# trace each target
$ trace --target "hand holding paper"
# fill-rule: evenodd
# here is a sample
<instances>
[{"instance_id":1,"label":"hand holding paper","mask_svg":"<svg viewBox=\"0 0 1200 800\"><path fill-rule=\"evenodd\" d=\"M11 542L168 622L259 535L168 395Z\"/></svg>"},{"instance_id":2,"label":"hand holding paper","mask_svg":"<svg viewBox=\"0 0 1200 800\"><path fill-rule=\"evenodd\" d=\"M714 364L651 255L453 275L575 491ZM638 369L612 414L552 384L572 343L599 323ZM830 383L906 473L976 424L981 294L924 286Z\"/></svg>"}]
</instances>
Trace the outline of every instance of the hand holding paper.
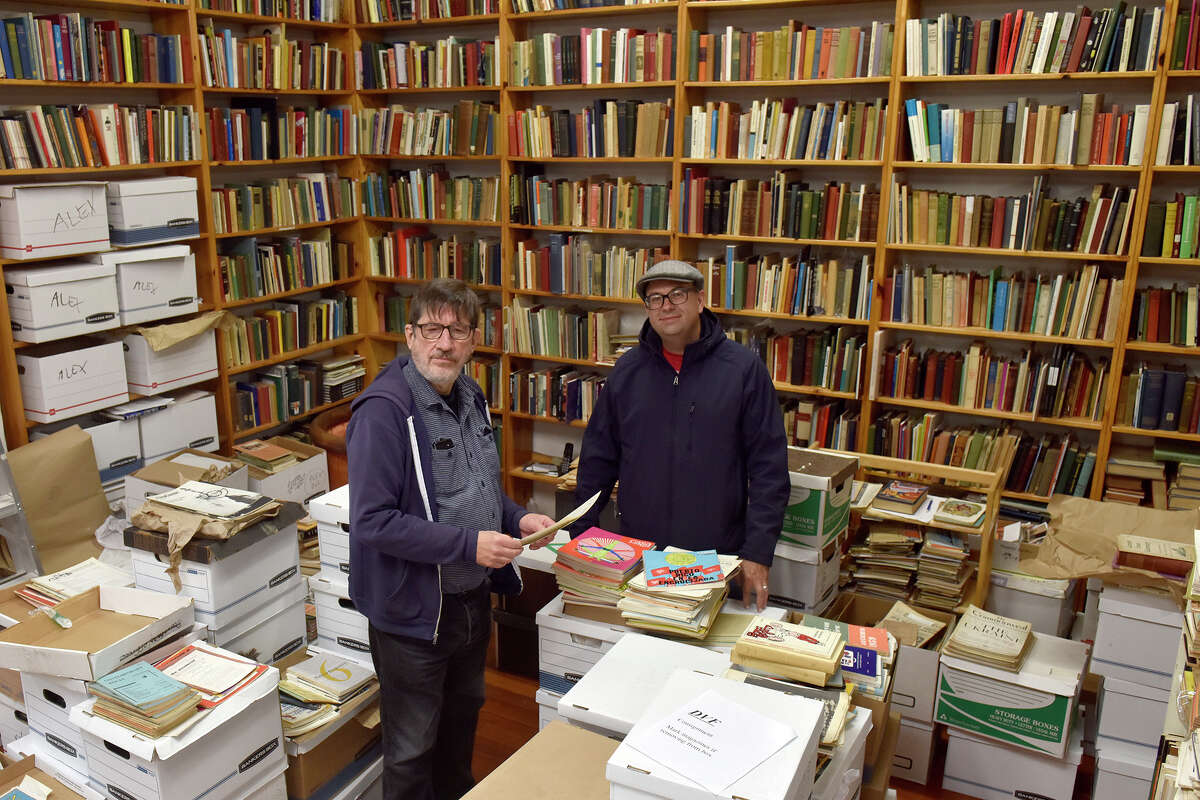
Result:
<instances>
[{"instance_id":1,"label":"hand holding paper","mask_svg":"<svg viewBox=\"0 0 1200 800\"><path fill-rule=\"evenodd\" d=\"M527 546L543 540L578 520L591 508L600 496L599 490L591 497L558 521L536 532L523 537L520 541L521 546Z\"/></svg>"}]
</instances>

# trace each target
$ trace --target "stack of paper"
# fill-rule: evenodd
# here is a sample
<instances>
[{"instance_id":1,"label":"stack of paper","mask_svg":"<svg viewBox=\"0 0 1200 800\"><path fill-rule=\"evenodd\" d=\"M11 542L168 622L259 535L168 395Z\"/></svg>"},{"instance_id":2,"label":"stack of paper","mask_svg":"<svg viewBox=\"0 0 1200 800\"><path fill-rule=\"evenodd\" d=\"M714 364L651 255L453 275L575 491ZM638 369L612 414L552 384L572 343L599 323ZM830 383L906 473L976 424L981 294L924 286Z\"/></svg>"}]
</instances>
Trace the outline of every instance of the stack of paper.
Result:
<instances>
[{"instance_id":1,"label":"stack of paper","mask_svg":"<svg viewBox=\"0 0 1200 800\"><path fill-rule=\"evenodd\" d=\"M299 542L300 560L300 571L307 576L317 575L320 571L320 563L319 540L316 521L309 515L297 522L297 533Z\"/></svg>"},{"instance_id":2,"label":"stack of paper","mask_svg":"<svg viewBox=\"0 0 1200 800\"><path fill-rule=\"evenodd\" d=\"M982 610L970 604L951 634L943 651L947 655L953 656L1019 673L1025 656L1032 643L1032 623L1007 617Z\"/></svg>"},{"instance_id":3,"label":"stack of paper","mask_svg":"<svg viewBox=\"0 0 1200 800\"><path fill-rule=\"evenodd\" d=\"M16 590L17 594L35 607L52 606L68 598L83 593L96 586L132 586L134 582L132 574L126 571L101 562L94 558L89 558L84 561L54 573L33 578L26 584Z\"/></svg>"},{"instance_id":4,"label":"stack of paper","mask_svg":"<svg viewBox=\"0 0 1200 800\"><path fill-rule=\"evenodd\" d=\"M921 530L917 527L894 522L870 521L870 528L864 545L852 546L848 552L852 559L851 574L855 588L858 592L892 599L909 599L912 579L917 569L916 547L922 542Z\"/></svg>"},{"instance_id":5,"label":"stack of paper","mask_svg":"<svg viewBox=\"0 0 1200 800\"><path fill-rule=\"evenodd\" d=\"M199 693L201 708L215 707L256 680L267 671L268 667L212 645L201 643L193 643L158 662L154 665L165 674L187 685Z\"/></svg>"},{"instance_id":6,"label":"stack of paper","mask_svg":"<svg viewBox=\"0 0 1200 800\"><path fill-rule=\"evenodd\" d=\"M148 663L139 662L115 671L88 685L88 692L97 697L92 713L151 737L162 736L197 713L201 696L183 683L165 674Z\"/></svg>"},{"instance_id":7,"label":"stack of paper","mask_svg":"<svg viewBox=\"0 0 1200 800\"><path fill-rule=\"evenodd\" d=\"M702 639L706 637L728 592L728 581L740 568L740 559L734 556L719 555L713 550L694 552L669 547L664 551L650 551L643 556L645 570L630 579L617 606L625 623L631 626L684 637Z\"/></svg>"},{"instance_id":8,"label":"stack of paper","mask_svg":"<svg viewBox=\"0 0 1200 800\"><path fill-rule=\"evenodd\" d=\"M902 602L896 602L882 619L877 623L877 627L886 630L895 637L900 644L919 648L923 648L937 637L946 627L945 623L919 613Z\"/></svg>"},{"instance_id":9,"label":"stack of paper","mask_svg":"<svg viewBox=\"0 0 1200 800\"><path fill-rule=\"evenodd\" d=\"M148 495L146 499L167 507L213 519L242 522L248 524L276 506L276 501L258 493L196 481L188 481L177 488L153 495Z\"/></svg>"},{"instance_id":10,"label":"stack of paper","mask_svg":"<svg viewBox=\"0 0 1200 800\"><path fill-rule=\"evenodd\" d=\"M827 685L839 670L845 642L840 633L786 622L773 621L757 616L735 644L731 653L731 661L749 672L821 686Z\"/></svg>"},{"instance_id":11,"label":"stack of paper","mask_svg":"<svg viewBox=\"0 0 1200 800\"><path fill-rule=\"evenodd\" d=\"M564 592L564 602L591 606L615 608L626 583L640 568L643 554L656 546L653 542L629 538L593 527L559 548L553 568L559 588Z\"/></svg>"},{"instance_id":12,"label":"stack of paper","mask_svg":"<svg viewBox=\"0 0 1200 800\"><path fill-rule=\"evenodd\" d=\"M729 668L722 676L728 679L816 700L822 703L824 707L821 722L819 749L828 752L841 745L850 706L850 694L841 689L821 689L749 673L737 668Z\"/></svg>"},{"instance_id":13,"label":"stack of paper","mask_svg":"<svg viewBox=\"0 0 1200 800\"><path fill-rule=\"evenodd\" d=\"M285 675L279 682L280 702L285 736L298 736L320 727L336 717L341 706L369 691L378 684L374 671L360 663L329 654L312 654L305 660L287 668Z\"/></svg>"},{"instance_id":14,"label":"stack of paper","mask_svg":"<svg viewBox=\"0 0 1200 800\"><path fill-rule=\"evenodd\" d=\"M969 552L966 546L954 536L942 531L930 530L925 533L925 540L918 558L917 591L913 599L917 604L941 610L952 611L962 603L966 586L976 565L968 560Z\"/></svg>"}]
</instances>

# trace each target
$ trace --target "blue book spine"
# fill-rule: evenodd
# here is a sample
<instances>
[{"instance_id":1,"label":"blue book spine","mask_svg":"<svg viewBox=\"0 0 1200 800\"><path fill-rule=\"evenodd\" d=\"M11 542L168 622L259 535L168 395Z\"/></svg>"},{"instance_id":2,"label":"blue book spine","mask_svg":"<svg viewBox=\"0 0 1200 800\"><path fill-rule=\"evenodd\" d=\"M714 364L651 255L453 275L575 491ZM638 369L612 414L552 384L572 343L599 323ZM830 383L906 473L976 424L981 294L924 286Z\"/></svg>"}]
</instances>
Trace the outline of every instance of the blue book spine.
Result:
<instances>
[{"instance_id":1,"label":"blue book spine","mask_svg":"<svg viewBox=\"0 0 1200 800\"><path fill-rule=\"evenodd\" d=\"M41 79L40 65L32 58L27 28L23 19L9 20L7 24L12 24L15 29L20 60L24 66L23 75L25 79Z\"/></svg>"},{"instance_id":2,"label":"blue book spine","mask_svg":"<svg viewBox=\"0 0 1200 800\"><path fill-rule=\"evenodd\" d=\"M941 111L941 105L932 102L926 106L926 127L930 150L930 160L934 162L941 161L941 125L940 121Z\"/></svg>"},{"instance_id":3,"label":"blue book spine","mask_svg":"<svg viewBox=\"0 0 1200 800\"><path fill-rule=\"evenodd\" d=\"M7 22L0 24L0 60L2 58L5 74L8 78L12 79L17 77L13 67L12 55L9 46L7 35Z\"/></svg>"},{"instance_id":4,"label":"blue book spine","mask_svg":"<svg viewBox=\"0 0 1200 800\"><path fill-rule=\"evenodd\" d=\"M872 678L876 677L878 673L878 653L874 650L846 645L843 650L841 665L843 671Z\"/></svg>"},{"instance_id":5,"label":"blue book spine","mask_svg":"<svg viewBox=\"0 0 1200 800\"><path fill-rule=\"evenodd\" d=\"M735 247L731 245L726 245L725 270L725 297L724 308L729 309L734 308L733 301L734 269L735 252Z\"/></svg>"},{"instance_id":6,"label":"blue book spine","mask_svg":"<svg viewBox=\"0 0 1200 800\"><path fill-rule=\"evenodd\" d=\"M1008 285L1007 281L1000 281L996 283L995 292L995 296L993 304L993 313L991 323L991 329L998 331L1003 331L1006 317L1008 293Z\"/></svg>"},{"instance_id":7,"label":"blue book spine","mask_svg":"<svg viewBox=\"0 0 1200 800\"><path fill-rule=\"evenodd\" d=\"M61 38L61 26L57 24L52 24L51 29L55 53L55 72L57 80L62 81L66 80L65 64Z\"/></svg>"}]
</instances>

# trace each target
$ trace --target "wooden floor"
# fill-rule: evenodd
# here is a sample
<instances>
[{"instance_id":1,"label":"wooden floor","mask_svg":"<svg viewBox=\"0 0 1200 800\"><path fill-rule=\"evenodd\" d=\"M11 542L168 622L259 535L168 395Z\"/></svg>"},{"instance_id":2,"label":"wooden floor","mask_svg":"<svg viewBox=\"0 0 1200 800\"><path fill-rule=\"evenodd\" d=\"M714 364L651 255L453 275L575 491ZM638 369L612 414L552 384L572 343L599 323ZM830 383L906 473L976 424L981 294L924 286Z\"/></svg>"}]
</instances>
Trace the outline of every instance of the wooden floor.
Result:
<instances>
[{"instance_id":1,"label":"wooden floor","mask_svg":"<svg viewBox=\"0 0 1200 800\"><path fill-rule=\"evenodd\" d=\"M538 731L538 709L534 698L538 687L538 681L488 667L486 678L488 696L480 717L476 737L473 767L476 780L482 779ZM892 785L897 788L899 800L962 800L968 796L897 780ZM1090 763L1080 770L1074 800L1087 800L1090 796ZM933 775L940 776L945 742L938 748L937 761L931 771Z\"/></svg>"}]
</instances>

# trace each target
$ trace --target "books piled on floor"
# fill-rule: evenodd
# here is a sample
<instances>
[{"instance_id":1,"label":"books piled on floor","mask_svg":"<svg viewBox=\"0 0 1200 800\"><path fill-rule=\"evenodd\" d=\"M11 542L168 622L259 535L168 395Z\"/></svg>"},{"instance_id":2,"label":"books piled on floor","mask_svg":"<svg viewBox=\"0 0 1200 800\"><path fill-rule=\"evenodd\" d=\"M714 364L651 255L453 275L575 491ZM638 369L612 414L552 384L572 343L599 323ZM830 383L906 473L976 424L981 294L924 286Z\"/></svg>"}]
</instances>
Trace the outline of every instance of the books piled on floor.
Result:
<instances>
[{"instance_id":1,"label":"books piled on floor","mask_svg":"<svg viewBox=\"0 0 1200 800\"><path fill-rule=\"evenodd\" d=\"M342 705L372 690L378 684L374 671L359 662L324 653L312 653L304 660L287 668L279 683L280 702L284 734L293 737L317 729L336 717Z\"/></svg>"},{"instance_id":2,"label":"books piled on floor","mask_svg":"<svg viewBox=\"0 0 1200 800\"><path fill-rule=\"evenodd\" d=\"M612 533L593 526L560 548L553 567L558 586L564 595L564 606L571 604L615 608L629 579L640 570L643 553L654 549L655 543Z\"/></svg>"},{"instance_id":3,"label":"books piled on floor","mask_svg":"<svg viewBox=\"0 0 1200 800\"><path fill-rule=\"evenodd\" d=\"M201 697L196 691L145 662L138 662L111 673L88 685L88 692L97 698L92 712L132 730L154 738L164 735L197 713Z\"/></svg>"},{"instance_id":4,"label":"books piled on floor","mask_svg":"<svg viewBox=\"0 0 1200 800\"><path fill-rule=\"evenodd\" d=\"M970 604L945 644L944 652L949 655L1018 673L1032 642L1032 623L1007 617L980 609Z\"/></svg>"},{"instance_id":5,"label":"books piled on floor","mask_svg":"<svg viewBox=\"0 0 1200 800\"><path fill-rule=\"evenodd\" d=\"M893 599L908 599L911 591L911 584L918 567L916 550L922 541L921 531L913 526L895 522L872 521L864 544L851 547L848 552L852 560L850 575L857 592Z\"/></svg>"},{"instance_id":6,"label":"books piled on floor","mask_svg":"<svg viewBox=\"0 0 1200 800\"><path fill-rule=\"evenodd\" d=\"M1193 510L1200 509L1200 464L1180 462L1177 469L1176 476L1168 491L1168 510Z\"/></svg>"},{"instance_id":7,"label":"books piled on floor","mask_svg":"<svg viewBox=\"0 0 1200 800\"><path fill-rule=\"evenodd\" d=\"M839 672L845 641L839 632L779 621L773 621L757 615L735 644L731 652L731 662L747 672L820 686L829 685Z\"/></svg>"},{"instance_id":8,"label":"books piled on floor","mask_svg":"<svg viewBox=\"0 0 1200 800\"><path fill-rule=\"evenodd\" d=\"M883 628L856 625L815 615L804 614L800 624L838 633L845 642L841 663L842 676L846 683L854 684L860 692L881 698L886 697L898 644L895 637Z\"/></svg>"},{"instance_id":9,"label":"books piled on floor","mask_svg":"<svg viewBox=\"0 0 1200 800\"><path fill-rule=\"evenodd\" d=\"M713 550L692 552L675 548L668 548L664 551L651 550L643 553L643 571L630 578L617 604L626 625L672 635L701 639L706 637L728 593L728 581L740 567L740 559L733 556L720 556Z\"/></svg>"},{"instance_id":10,"label":"books piled on floor","mask_svg":"<svg viewBox=\"0 0 1200 800\"><path fill-rule=\"evenodd\" d=\"M320 381L318 393L318 404L324 404L335 402L351 396L362 390L366 372L364 356L354 354L344 355L330 354L323 357L307 359L299 363L303 366L313 366L320 370Z\"/></svg>"},{"instance_id":11,"label":"books piled on floor","mask_svg":"<svg viewBox=\"0 0 1200 800\"><path fill-rule=\"evenodd\" d=\"M257 439L250 439L233 445L235 456L240 460L265 472L272 474L296 464L299 460L295 452L276 444Z\"/></svg>"},{"instance_id":12,"label":"books piled on floor","mask_svg":"<svg viewBox=\"0 0 1200 800\"><path fill-rule=\"evenodd\" d=\"M89 558L81 562L54 573L33 578L24 585L16 589L15 593L35 608L52 606L66 599L83 593L96 586L132 586L134 582L132 573L99 561L95 558Z\"/></svg>"},{"instance_id":13,"label":"books piled on floor","mask_svg":"<svg viewBox=\"0 0 1200 800\"><path fill-rule=\"evenodd\" d=\"M925 540L918 557L918 567L916 583L917 590L913 600L919 605L940 610L952 611L962 602L967 584L974 571L974 563L968 560L969 552L966 546L954 536L944 531L928 530L925 535Z\"/></svg>"}]
</instances>

